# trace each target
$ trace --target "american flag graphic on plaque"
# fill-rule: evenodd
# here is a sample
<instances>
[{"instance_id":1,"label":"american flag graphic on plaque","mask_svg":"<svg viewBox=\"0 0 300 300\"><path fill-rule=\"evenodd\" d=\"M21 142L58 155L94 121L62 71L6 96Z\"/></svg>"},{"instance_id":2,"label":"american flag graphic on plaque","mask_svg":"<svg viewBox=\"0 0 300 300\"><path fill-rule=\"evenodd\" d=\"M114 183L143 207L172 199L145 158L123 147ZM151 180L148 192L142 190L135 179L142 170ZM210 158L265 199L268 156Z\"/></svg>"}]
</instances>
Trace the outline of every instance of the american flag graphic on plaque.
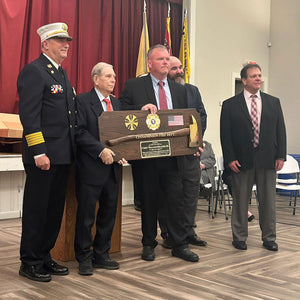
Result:
<instances>
[{"instance_id":1,"label":"american flag graphic on plaque","mask_svg":"<svg viewBox=\"0 0 300 300\"><path fill-rule=\"evenodd\" d=\"M183 126L184 124L183 115L175 115L171 116L168 116L168 126Z\"/></svg>"}]
</instances>

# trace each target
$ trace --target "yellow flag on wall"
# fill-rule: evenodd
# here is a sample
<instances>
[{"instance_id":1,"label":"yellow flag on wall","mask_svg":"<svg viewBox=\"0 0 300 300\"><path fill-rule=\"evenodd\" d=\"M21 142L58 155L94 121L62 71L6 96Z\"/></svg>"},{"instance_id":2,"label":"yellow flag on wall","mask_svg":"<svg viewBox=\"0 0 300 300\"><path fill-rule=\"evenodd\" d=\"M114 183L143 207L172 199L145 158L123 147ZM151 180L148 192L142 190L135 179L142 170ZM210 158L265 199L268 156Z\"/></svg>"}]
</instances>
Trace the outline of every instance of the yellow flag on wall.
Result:
<instances>
[{"instance_id":1,"label":"yellow flag on wall","mask_svg":"<svg viewBox=\"0 0 300 300\"><path fill-rule=\"evenodd\" d=\"M169 53L172 57L173 54L172 53L171 41L170 24L170 18L169 16L166 20L166 27L164 40L164 44L167 48Z\"/></svg>"},{"instance_id":2,"label":"yellow flag on wall","mask_svg":"<svg viewBox=\"0 0 300 300\"><path fill-rule=\"evenodd\" d=\"M186 14L185 12L183 27L182 32L182 36L181 40L180 49L179 58L182 63L182 64L184 71L185 82L187 83L189 82L190 74L190 62L189 47L188 32L187 19Z\"/></svg>"},{"instance_id":3,"label":"yellow flag on wall","mask_svg":"<svg viewBox=\"0 0 300 300\"><path fill-rule=\"evenodd\" d=\"M147 57L147 53L149 49L149 39L147 21L146 10L144 10L143 17L143 26L140 41L138 59L137 61L136 76L137 77L146 73L148 73Z\"/></svg>"}]
</instances>

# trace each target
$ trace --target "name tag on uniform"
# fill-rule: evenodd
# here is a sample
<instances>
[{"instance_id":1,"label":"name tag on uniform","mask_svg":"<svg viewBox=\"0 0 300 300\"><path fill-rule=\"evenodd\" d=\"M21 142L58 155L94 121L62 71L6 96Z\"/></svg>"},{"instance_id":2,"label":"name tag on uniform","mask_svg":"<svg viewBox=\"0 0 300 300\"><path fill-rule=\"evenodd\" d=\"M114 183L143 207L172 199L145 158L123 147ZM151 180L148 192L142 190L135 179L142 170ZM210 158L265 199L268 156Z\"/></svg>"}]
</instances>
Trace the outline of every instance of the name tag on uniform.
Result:
<instances>
[{"instance_id":1,"label":"name tag on uniform","mask_svg":"<svg viewBox=\"0 0 300 300\"><path fill-rule=\"evenodd\" d=\"M51 94L59 94L63 93L63 89L62 85L53 85L49 88L51 89Z\"/></svg>"}]
</instances>

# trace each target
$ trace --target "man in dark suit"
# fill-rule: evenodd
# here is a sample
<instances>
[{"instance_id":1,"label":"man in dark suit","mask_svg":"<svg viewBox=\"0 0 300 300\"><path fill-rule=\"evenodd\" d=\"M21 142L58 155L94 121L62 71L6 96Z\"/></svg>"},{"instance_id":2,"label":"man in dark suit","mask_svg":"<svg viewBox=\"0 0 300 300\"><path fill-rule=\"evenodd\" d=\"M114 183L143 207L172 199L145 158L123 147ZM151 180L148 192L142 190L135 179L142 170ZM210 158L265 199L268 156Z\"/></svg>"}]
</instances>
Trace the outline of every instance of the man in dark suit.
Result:
<instances>
[{"instance_id":1,"label":"man in dark suit","mask_svg":"<svg viewBox=\"0 0 300 300\"><path fill-rule=\"evenodd\" d=\"M111 95L115 85L116 77L113 66L101 61L92 68L92 78L94 85L90 92L78 95L77 99L78 115L78 129L76 132L77 156L77 196L78 202L75 239L75 250L76 258L79 263L79 274L84 275L93 275L93 268L118 269L120 265L110 257L108 252L111 246L111 237L115 221L117 206L119 185L120 169L120 165L114 162L114 154L112 150L106 147L99 139L98 117L105 111L120 110L120 102ZM91 229L95 220L95 211L97 202L99 202L99 207L96 219L96 234L93 240Z\"/></svg>"},{"instance_id":2,"label":"man in dark suit","mask_svg":"<svg viewBox=\"0 0 300 300\"><path fill-rule=\"evenodd\" d=\"M177 157L169 157L167 158L158 158L136 161L142 169L141 175L142 193L142 227L143 239L142 237L143 248L142 259L149 261L155 260L154 248L158 245L156 239L157 231L157 214L160 203L164 202L169 215L167 224L171 243L172 243L172 255L183 259L189 261L195 262L199 260L198 255L190 251L186 239L186 233L183 221L182 207L183 189ZM126 82L120 98L124 110L149 110L153 115L159 109L187 108L186 92L183 86L167 79L169 64L169 54L167 48L162 45L155 45L148 52L148 65L150 72L147 76L131 79ZM158 96L163 94L163 98Z\"/></svg>"},{"instance_id":3,"label":"man in dark suit","mask_svg":"<svg viewBox=\"0 0 300 300\"><path fill-rule=\"evenodd\" d=\"M200 173L201 173L199 156L187 155L178 158L182 167L182 179L184 198L183 196L184 208L184 223L187 233L187 243L198 246L205 246L208 244L196 235L194 228L196 211L200 185ZM184 73L181 61L176 56L170 56L168 78L184 86L187 92L187 108L194 108L199 112L201 120L202 136L205 133L207 116L201 97L200 93L197 87L193 85L184 83ZM166 224L166 219L168 215L165 209L162 208L159 213L159 223L161 230L161 235L163 238L163 242L162 246L169 249L171 246L168 241L168 230Z\"/></svg>"},{"instance_id":4,"label":"man in dark suit","mask_svg":"<svg viewBox=\"0 0 300 300\"><path fill-rule=\"evenodd\" d=\"M42 53L38 59L25 66L18 76L18 91L20 99L19 107L20 119L23 126L23 160L26 176L23 205L22 228L22 234L20 252L21 265L19 274L33 280L46 282L51 280L51 274L58 275L68 275L68 268L57 264L51 258L50 251L54 246L59 232L64 208L66 190L70 166L74 156L73 152L75 121L75 97L67 75L60 65L67 55L71 38L67 32L68 26L63 23L54 23L40 27L37 31L41 38Z\"/></svg>"},{"instance_id":5,"label":"man in dark suit","mask_svg":"<svg viewBox=\"0 0 300 300\"><path fill-rule=\"evenodd\" d=\"M182 85L186 88L187 94L187 107L190 108L195 108L200 115L202 132L202 135L204 135L207 125L207 114L198 88L194 85L187 83L185 83L184 76L184 71L182 66L182 62L176 57L171 55L169 64L170 63L168 75L168 78Z\"/></svg>"},{"instance_id":6,"label":"man in dark suit","mask_svg":"<svg viewBox=\"0 0 300 300\"><path fill-rule=\"evenodd\" d=\"M224 158L224 166L229 166L232 173L232 182L233 204L231 221L232 225L233 241L232 243L235 248L246 251L247 247L246 241L248 234L248 221L247 216L248 206L248 202L252 192L252 187L255 182L257 189L257 194L260 226L262 231L262 236L263 246L267 249L273 251L278 251L278 246L275 241L276 237L275 193L276 177L276 172L282 168L286 155L286 133L283 115L279 99L260 91L262 81L261 68L256 64L247 64L241 71L241 77L244 87L243 92L223 102L222 108L220 125L222 150Z\"/></svg>"}]
</instances>

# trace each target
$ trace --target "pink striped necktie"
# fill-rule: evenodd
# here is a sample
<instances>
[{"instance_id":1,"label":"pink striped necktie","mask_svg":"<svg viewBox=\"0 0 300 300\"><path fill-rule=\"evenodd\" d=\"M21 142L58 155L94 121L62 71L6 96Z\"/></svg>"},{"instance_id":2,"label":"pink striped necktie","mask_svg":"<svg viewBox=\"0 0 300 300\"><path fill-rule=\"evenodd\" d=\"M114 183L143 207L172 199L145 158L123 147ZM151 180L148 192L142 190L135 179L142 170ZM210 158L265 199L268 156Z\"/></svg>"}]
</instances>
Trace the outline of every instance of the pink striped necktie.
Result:
<instances>
[{"instance_id":1,"label":"pink striped necktie","mask_svg":"<svg viewBox=\"0 0 300 300\"><path fill-rule=\"evenodd\" d=\"M257 147L259 144L259 133L258 118L257 103L257 99L258 99L257 95L251 95L250 98L252 99L251 102L251 116L252 122L254 129L254 147Z\"/></svg>"},{"instance_id":2,"label":"pink striped necktie","mask_svg":"<svg viewBox=\"0 0 300 300\"><path fill-rule=\"evenodd\" d=\"M167 110L168 108L166 96L166 95L163 85L164 87L164 82L162 81L160 81L158 82L159 86L159 96L160 110Z\"/></svg>"}]
</instances>

